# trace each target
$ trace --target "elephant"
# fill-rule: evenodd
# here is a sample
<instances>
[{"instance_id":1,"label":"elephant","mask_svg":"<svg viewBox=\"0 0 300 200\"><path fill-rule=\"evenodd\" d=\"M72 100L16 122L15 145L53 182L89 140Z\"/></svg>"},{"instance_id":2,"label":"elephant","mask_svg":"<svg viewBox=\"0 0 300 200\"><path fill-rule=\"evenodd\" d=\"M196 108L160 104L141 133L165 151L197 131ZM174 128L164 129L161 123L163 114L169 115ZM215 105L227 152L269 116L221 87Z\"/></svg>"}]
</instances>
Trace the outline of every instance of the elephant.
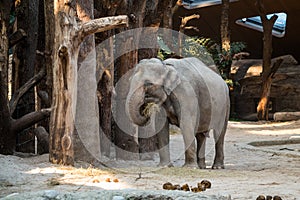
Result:
<instances>
[{"instance_id":1,"label":"elephant","mask_svg":"<svg viewBox=\"0 0 300 200\"><path fill-rule=\"evenodd\" d=\"M215 143L215 156L212 168L217 169L224 168L224 139L227 127L230 109L229 91L226 83L218 73L198 59L193 57L187 58L178 59L170 58L163 61L156 58L146 59L141 60L135 67L132 75L130 79L129 91L126 98L126 113L131 121L138 126L145 126L151 118L143 113L143 109L147 103L153 103L161 107L165 110L167 119L165 124L158 134L158 144L160 161L160 165L168 165L171 163L170 158L170 154L168 145L169 141L169 128L168 124L173 124L179 127L181 130L185 147L185 162L184 166L193 167L206 168L205 155L205 147L206 137L212 129Z\"/></svg>"}]
</instances>

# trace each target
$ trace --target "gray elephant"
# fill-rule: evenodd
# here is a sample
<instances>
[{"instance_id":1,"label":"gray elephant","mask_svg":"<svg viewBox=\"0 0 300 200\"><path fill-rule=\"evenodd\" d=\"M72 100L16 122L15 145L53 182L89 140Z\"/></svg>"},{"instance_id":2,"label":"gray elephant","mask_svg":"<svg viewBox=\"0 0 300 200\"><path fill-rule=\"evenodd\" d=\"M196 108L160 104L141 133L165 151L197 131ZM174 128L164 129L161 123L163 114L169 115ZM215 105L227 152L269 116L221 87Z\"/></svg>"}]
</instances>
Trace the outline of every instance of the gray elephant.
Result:
<instances>
[{"instance_id":1,"label":"gray elephant","mask_svg":"<svg viewBox=\"0 0 300 200\"><path fill-rule=\"evenodd\" d=\"M180 128L183 136L185 148L185 166L206 168L205 159L205 147L206 137L209 131L213 129L215 144L215 158L212 168L216 169L220 168L224 168L224 138L227 127L230 105L228 87L220 75L204 64L196 58L172 59L168 59L164 61L154 58L150 59L144 59L137 64L130 79L130 86L126 101L126 112L132 122L139 126L145 126L150 118L143 113L144 106L150 103L154 103L164 108L167 116L167 122L158 133L158 142L160 161L160 165L170 165L170 154L168 145L169 141L169 123L176 125ZM197 142L197 148L196 150L195 138Z\"/></svg>"}]
</instances>

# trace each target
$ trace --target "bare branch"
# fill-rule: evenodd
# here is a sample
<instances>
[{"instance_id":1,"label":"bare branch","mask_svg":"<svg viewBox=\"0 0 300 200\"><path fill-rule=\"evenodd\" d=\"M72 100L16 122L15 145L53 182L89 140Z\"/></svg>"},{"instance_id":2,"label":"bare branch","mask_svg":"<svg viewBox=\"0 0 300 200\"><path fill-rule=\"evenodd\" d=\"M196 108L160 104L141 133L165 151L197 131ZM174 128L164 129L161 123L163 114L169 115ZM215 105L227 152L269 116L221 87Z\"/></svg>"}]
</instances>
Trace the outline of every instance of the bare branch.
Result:
<instances>
[{"instance_id":1,"label":"bare branch","mask_svg":"<svg viewBox=\"0 0 300 200\"><path fill-rule=\"evenodd\" d=\"M12 133L17 133L17 132L25 129L46 118L50 116L51 110L52 109L43 109L40 111L32 112L27 114L20 118L16 120L13 120L12 123L11 129Z\"/></svg>"},{"instance_id":2,"label":"bare branch","mask_svg":"<svg viewBox=\"0 0 300 200\"><path fill-rule=\"evenodd\" d=\"M266 15L267 15L265 10L263 2L262 1L264 0L257 0L256 3L257 9L258 7L258 12L261 18L262 22L265 21L267 21L268 20Z\"/></svg>"},{"instance_id":3,"label":"bare branch","mask_svg":"<svg viewBox=\"0 0 300 200\"><path fill-rule=\"evenodd\" d=\"M237 53L233 55L233 59L238 60L243 59L241 58L246 57L250 55L250 53L246 52L239 52L241 53Z\"/></svg>"},{"instance_id":4,"label":"bare branch","mask_svg":"<svg viewBox=\"0 0 300 200\"><path fill-rule=\"evenodd\" d=\"M199 32L199 29L197 27L193 26L188 26L183 28L186 30L194 30L198 32Z\"/></svg>"},{"instance_id":5,"label":"bare branch","mask_svg":"<svg viewBox=\"0 0 300 200\"><path fill-rule=\"evenodd\" d=\"M272 23L272 27L273 26L278 18L279 17L275 14L268 20Z\"/></svg>"},{"instance_id":6,"label":"bare branch","mask_svg":"<svg viewBox=\"0 0 300 200\"><path fill-rule=\"evenodd\" d=\"M43 67L39 72L38 74L37 74L29 80L20 88L15 92L11 99L9 103L10 111L10 113L13 113L20 99L27 91L38 83L46 74L45 68Z\"/></svg>"},{"instance_id":7,"label":"bare branch","mask_svg":"<svg viewBox=\"0 0 300 200\"><path fill-rule=\"evenodd\" d=\"M199 19L200 17L200 15L194 14L189 16L183 17L182 16L181 25L183 27L185 27L188 21L189 21L193 19Z\"/></svg>"},{"instance_id":8,"label":"bare branch","mask_svg":"<svg viewBox=\"0 0 300 200\"><path fill-rule=\"evenodd\" d=\"M274 76L279 68L283 62L283 58L280 58L276 60L271 69L270 75L273 79L274 77Z\"/></svg>"},{"instance_id":9,"label":"bare branch","mask_svg":"<svg viewBox=\"0 0 300 200\"><path fill-rule=\"evenodd\" d=\"M258 11L262 21L262 23L263 25L265 21L269 21L273 24L274 24L278 17L278 16L274 14L269 20L267 17L267 13L264 6L263 1L264 0L257 0L256 3L256 5L258 9Z\"/></svg>"},{"instance_id":10,"label":"bare branch","mask_svg":"<svg viewBox=\"0 0 300 200\"><path fill-rule=\"evenodd\" d=\"M83 23L81 29L78 31L82 33L81 35L82 37L83 38L91 34L98 33L96 32L101 32L117 28L126 27L128 27L128 19L127 15L118 15L120 16L106 17L100 18L88 21L88 22Z\"/></svg>"},{"instance_id":11,"label":"bare branch","mask_svg":"<svg viewBox=\"0 0 300 200\"><path fill-rule=\"evenodd\" d=\"M22 29L19 29L11 35L9 37L9 45L10 49L12 47L21 41L25 38L27 37L27 36L26 32Z\"/></svg>"}]
</instances>

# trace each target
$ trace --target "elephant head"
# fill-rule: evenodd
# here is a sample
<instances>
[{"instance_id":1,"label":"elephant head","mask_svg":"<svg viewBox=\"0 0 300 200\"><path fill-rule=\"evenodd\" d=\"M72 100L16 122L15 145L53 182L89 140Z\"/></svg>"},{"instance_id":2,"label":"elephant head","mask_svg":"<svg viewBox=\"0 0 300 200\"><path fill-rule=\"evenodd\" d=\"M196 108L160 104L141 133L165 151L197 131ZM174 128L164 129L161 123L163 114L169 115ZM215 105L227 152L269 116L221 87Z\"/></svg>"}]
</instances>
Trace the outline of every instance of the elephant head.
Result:
<instances>
[{"instance_id":1,"label":"elephant head","mask_svg":"<svg viewBox=\"0 0 300 200\"><path fill-rule=\"evenodd\" d=\"M152 102L161 106L170 94L177 86L181 82L179 77L175 69L171 65L167 65L158 59L153 58L151 59L146 59L139 62L136 66L132 75L130 79L130 88L127 96L126 103L126 110L127 114L134 124L141 126L145 125L150 118L144 115L143 115L142 111L146 103Z\"/></svg>"}]
</instances>

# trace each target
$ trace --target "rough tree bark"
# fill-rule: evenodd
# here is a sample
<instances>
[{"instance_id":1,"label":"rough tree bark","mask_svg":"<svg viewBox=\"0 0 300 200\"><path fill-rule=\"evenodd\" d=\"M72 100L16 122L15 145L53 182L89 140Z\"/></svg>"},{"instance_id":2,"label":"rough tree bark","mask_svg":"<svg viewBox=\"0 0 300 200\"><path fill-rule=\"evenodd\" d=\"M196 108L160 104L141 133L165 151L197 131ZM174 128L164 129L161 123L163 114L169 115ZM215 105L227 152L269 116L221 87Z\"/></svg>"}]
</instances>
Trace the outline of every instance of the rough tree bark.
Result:
<instances>
[{"instance_id":1,"label":"rough tree bark","mask_svg":"<svg viewBox=\"0 0 300 200\"><path fill-rule=\"evenodd\" d=\"M103 18L92 20L86 22L78 23L76 17L76 1L63 1L55 0L54 3L55 29L55 33L53 73L53 94L52 111L50 121L50 139L49 143L50 149L50 161L53 163L58 163L66 165L74 165L73 135L75 126L76 107L77 95L77 63L80 45L86 36L99 32L105 31L110 29L122 27L127 25L127 16L120 16Z\"/></svg>"},{"instance_id":2,"label":"rough tree bark","mask_svg":"<svg viewBox=\"0 0 300 200\"><path fill-rule=\"evenodd\" d=\"M8 106L7 97L7 93L4 91L6 90L3 78L3 70L2 72L0 67L0 69L0 154L5 154L5 155L9 154L13 154L16 145L15 141L15 137L10 131L11 122L10 119L10 114ZM1 35L1 43L2 45L4 41L3 39L3 35ZM0 61L1 68L2 67L4 67L2 62ZM1 53L0 55L0 59L1 59ZM3 30L2 28L1 33Z\"/></svg>"},{"instance_id":3,"label":"rough tree bark","mask_svg":"<svg viewBox=\"0 0 300 200\"><path fill-rule=\"evenodd\" d=\"M8 47L9 41L8 43L7 29L9 22L9 17L11 5L11 1L0 0L0 154L12 154L14 150L15 146L15 139L14 135L10 134L10 114L8 105L7 92L7 79L8 57Z\"/></svg>"},{"instance_id":4,"label":"rough tree bark","mask_svg":"<svg viewBox=\"0 0 300 200\"><path fill-rule=\"evenodd\" d=\"M127 1L125 12L130 13L130 25L128 29L147 27L151 27L153 29L145 29L141 32L135 31L133 36L126 35L128 37L116 41L117 51L127 49L137 49L137 45L141 45L141 43L151 41L156 43L156 39L155 35L164 18L164 24L167 24L167 27L170 28L170 19L166 19L166 16L171 16L173 1L160 1L156 0L148 1L140 1L134 0L132 1ZM115 139L115 143L118 148L116 150L116 155L118 159L123 159L127 160L138 159L138 153L153 152L156 148L156 137L144 139L139 138L138 135L140 130L130 135L124 132L116 125ZM126 73L137 64L140 59L154 57L157 55L157 50L153 49L140 49L138 50L134 50L121 56L117 61L115 66L116 68L116 73L117 81ZM119 88L121 93L125 93L117 96L126 96L126 88L129 86L123 85L124 89ZM116 121L122 121L123 113L117 112ZM122 110L123 104L119 103L118 102L116 110ZM119 99L119 101L125 103L124 99ZM177 6L181 6L181 1L178 2Z\"/></svg>"},{"instance_id":5,"label":"rough tree bark","mask_svg":"<svg viewBox=\"0 0 300 200\"><path fill-rule=\"evenodd\" d=\"M157 57L158 52L159 48L157 42L157 38L158 30L161 24L163 24L164 13L166 12L166 8L170 7L170 1L165 1L154 0L152 1L147 1L143 23L143 26L148 28L142 30L141 36L145 36L139 40L139 46L143 47L152 44L157 44L156 48L142 48L138 50L138 60L150 58ZM147 138L139 137L139 147L140 159L153 159L153 154L157 149L157 135ZM144 133L140 131L148 132L147 131L140 128L138 129L139 134L144 136L150 133Z\"/></svg>"},{"instance_id":6,"label":"rough tree bark","mask_svg":"<svg viewBox=\"0 0 300 200\"><path fill-rule=\"evenodd\" d=\"M46 75L47 73L46 83L47 89L46 87L46 92L50 101L47 102L51 104L52 91L53 83L53 64L52 66L53 60L53 51L52 51L54 43L54 34L53 30L54 24L54 0L46 0L44 1L45 25L45 35L45 61Z\"/></svg>"},{"instance_id":7,"label":"rough tree bark","mask_svg":"<svg viewBox=\"0 0 300 200\"><path fill-rule=\"evenodd\" d=\"M7 73L8 61L8 45L9 43L7 35L7 30L11 5L11 1L0 1L0 41L1 39L0 46L0 105L0 153L5 154L13 154L16 149L16 133L33 125L38 121L47 117L51 114L49 110L42 110L37 112L33 112L29 113L18 119L13 119L11 116L11 110L13 110L13 106L10 108L9 106L7 84L8 85ZM12 99L13 105L16 105L19 100L24 94L41 80L43 76L42 73L36 75L33 77L21 87ZM16 42L10 43L10 45L18 43Z\"/></svg>"},{"instance_id":8,"label":"rough tree bark","mask_svg":"<svg viewBox=\"0 0 300 200\"><path fill-rule=\"evenodd\" d=\"M224 51L229 51L230 49L230 41L229 24L229 8L230 10L229 4L230 4L229 0L222 0L222 6L221 21L221 25L220 29L221 35L221 39L222 49L226 50Z\"/></svg>"},{"instance_id":9,"label":"rough tree bark","mask_svg":"<svg viewBox=\"0 0 300 200\"><path fill-rule=\"evenodd\" d=\"M74 144L75 158L77 160L82 160L91 163L95 162L95 160L101 158L100 151L99 120L99 113L97 97L96 64L95 37L94 39L94 34L86 37L82 43L81 42L78 58L78 80L77 101L75 122L76 126L76 130L74 136L75 146ZM77 0L77 15L80 21L84 22L88 22L89 20L94 19L94 4L93 0Z\"/></svg>"},{"instance_id":10,"label":"rough tree bark","mask_svg":"<svg viewBox=\"0 0 300 200\"><path fill-rule=\"evenodd\" d=\"M114 29L109 31L103 32L95 34L96 40L96 49L97 71L97 90L99 110L100 131L101 153L103 156L110 157L110 149L112 142L113 138L112 125L112 118L111 101L114 79L114 48L113 39ZM102 1L94 1L95 9L95 17L113 16L117 13L119 9L122 9L122 5L124 4L123 0L119 0L112 3L108 0Z\"/></svg>"},{"instance_id":11,"label":"rough tree bark","mask_svg":"<svg viewBox=\"0 0 300 200\"><path fill-rule=\"evenodd\" d=\"M116 155L117 159L130 160L134 160L138 159L139 146L138 143L138 135L133 136L126 133L116 124L115 139L115 143L118 148L116 148ZM130 21L128 29L132 29L142 27L145 13L146 4L146 0L135 0L131 1L127 1L126 7L123 12L130 13ZM138 50L134 50L125 54L121 53L116 53L122 56L116 60L115 67L116 69L117 81L138 63ZM127 49L137 49L137 47L140 35L136 30L135 35L129 36L125 38L121 38L116 41L116 46L119 48L115 50L123 52ZM116 106L116 110L122 110L123 107L125 107L125 103L124 99L119 99L120 104L119 102ZM123 121L124 113L116 112L116 120L119 122ZM120 92L125 93L128 86L123 85L124 89L120 88ZM124 97L127 95L117 94L119 96Z\"/></svg>"},{"instance_id":12,"label":"rough tree bark","mask_svg":"<svg viewBox=\"0 0 300 200\"><path fill-rule=\"evenodd\" d=\"M230 38L229 21L230 3L230 1L228 0L222 0L222 4L221 21L220 31L221 35L222 52L224 52L222 55L224 60L226 61L230 61L232 60L230 52ZM223 73L227 79L229 77L231 65L232 62L225 62L229 64L223 68Z\"/></svg>"},{"instance_id":13,"label":"rough tree bark","mask_svg":"<svg viewBox=\"0 0 300 200\"><path fill-rule=\"evenodd\" d=\"M281 64L282 60L277 62L273 65L273 68L271 65L272 51L272 31L274 24L278 17L277 15L273 15L270 19L267 18L267 14L264 7L263 0L257 0L256 3L257 8L262 22L263 30L263 62L262 67L263 69L261 77L262 79L261 95L257 108L257 118L260 120L268 120L268 109L270 90L271 90L272 78Z\"/></svg>"},{"instance_id":14,"label":"rough tree bark","mask_svg":"<svg viewBox=\"0 0 300 200\"><path fill-rule=\"evenodd\" d=\"M15 84L15 90L17 90L23 85L32 77L34 76L36 67L36 54L38 37L38 33L39 23L38 24L39 16L39 1L24 0L22 1L16 2L16 24L17 30L23 29L26 34L26 38L20 42L16 44L14 52L14 60L15 60L13 68L16 73L14 77L17 77L13 83ZM26 93L27 94L22 95L21 101L16 106L16 112L11 112L15 118L19 118L30 112L35 112L35 99L34 88L30 88ZM23 152L27 152L34 153L34 140L33 127L28 129L17 135L17 143L20 144L26 143L26 145L18 145L16 150Z\"/></svg>"}]
</instances>

